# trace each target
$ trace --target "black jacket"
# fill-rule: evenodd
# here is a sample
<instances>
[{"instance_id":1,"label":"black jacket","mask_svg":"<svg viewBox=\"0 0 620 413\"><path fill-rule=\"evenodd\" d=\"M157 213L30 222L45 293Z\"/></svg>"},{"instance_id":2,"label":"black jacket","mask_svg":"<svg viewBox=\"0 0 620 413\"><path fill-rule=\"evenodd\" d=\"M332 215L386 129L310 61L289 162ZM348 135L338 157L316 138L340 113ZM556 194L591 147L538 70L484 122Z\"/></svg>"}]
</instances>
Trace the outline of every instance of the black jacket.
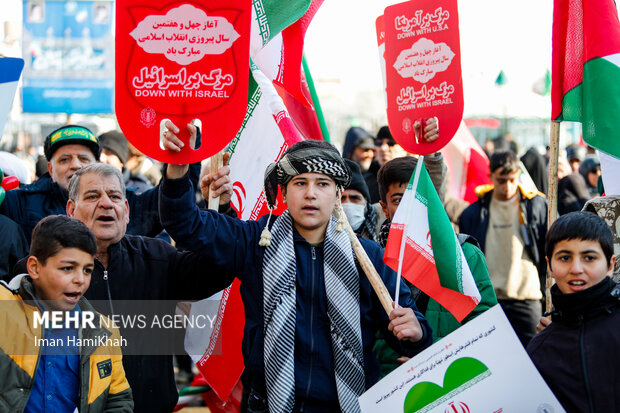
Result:
<instances>
[{"instance_id":1,"label":"black jacket","mask_svg":"<svg viewBox=\"0 0 620 413\"><path fill-rule=\"evenodd\" d=\"M620 351L620 288L608 277L598 284L583 291L571 294L562 294L555 284L551 289L554 311L552 315L552 323L531 340L527 348L530 357L556 397L568 413L620 412Z\"/></svg>"},{"instance_id":2,"label":"black jacket","mask_svg":"<svg viewBox=\"0 0 620 413\"><path fill-rule=\"evenodd\" d=\"M28 255L28 243L20 227L10 219L4 216L0 215L0 230L2 235L0 237L0 280L9 281L11 272L13 267L19 260Z\"/></svg>"},{"instance_id":3,"label":"black jacket","mask_svg":"<svg viewBox=\"0 0 620 413\"><path fill-rule=\"evenodd\" d=\"M227 287L231 283L225 281L225 277L218 275L218 269L210 260L191 252L180 252L169 244L159 239L137 236L125 235L120 242L109 247L109 261L107 269L97 259L89 288L85 295L97 310L105 315L113 315L109 303L115 304L120 300L170 300L170 314L174 314L174 301L191 301L205 298ZM124 355L123 360L124 369L133 393L135 405L135 412L171 412L176 404L178 396L174 378L172 355ZM125 331L120 328L121 337Z\"/></svg>"},{"instance_id":4,"label":"black jacket","mask_svg":"<svg viewBox=\"0 0 620 413\"><path fill-rule=\"evenodd\" d=\"M21 227L29 243L31 238L32 231L38 222L45 217L56 214L65 215L68 197L57 183L53 182L51 177L47 173L32 184L15 190L7 191L4 202L0 206L0 213L9 217ZM127 233L134 235L155 236L161 232L163 228L160 222L158 208L158 186L145 191L139 195L132 189L127 189L126 196L130 209L130 221L127 227ZM190 165L190 179L196 188L200 172L200 163Z\"/></svg>"},{"instance_id":5,"label":"black jacket","mask_svg":"<svg viewBox=\"0 0 620 413\"><path fill-rule=\"evenodd\" d=\"M581 211L586 202L591 198L585 179L578 173L572 173L561 179L558 183L558 213L561 215L576 211Z\"/></svg>"}]
</instances>

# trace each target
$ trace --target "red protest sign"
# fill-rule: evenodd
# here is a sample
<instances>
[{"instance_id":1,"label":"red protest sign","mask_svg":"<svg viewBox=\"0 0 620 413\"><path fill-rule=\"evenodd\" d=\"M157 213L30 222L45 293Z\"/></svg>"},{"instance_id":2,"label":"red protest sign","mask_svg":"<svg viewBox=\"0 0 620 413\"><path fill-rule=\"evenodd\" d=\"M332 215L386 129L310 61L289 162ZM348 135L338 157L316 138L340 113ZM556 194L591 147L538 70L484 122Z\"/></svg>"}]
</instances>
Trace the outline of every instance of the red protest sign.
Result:
<instances>
[{"instance_id":1,"label":"red protest sign","mask_svg":"<svg viewBox=\"0 0 620 413\"><path fill-rule=\"evenodd\" d=\"M463 111L463 104L457 0L415 0L387 7L384 14L386 75L387 85L387 113L390 130L396 141L407 151L419 154L429 154L437 151L447 144L456 132L461 122ZM429 117L438 117L439 138L430 144L420 138L417 143L414 131L414 122L419 121L423 124Z\"/></svg>"},{"instance_id":2,"label":"red protest sign","mask_svg":"<svg viewBox=\"0 0 620 413\"><path fill-rule=\"evenodd\" d=\"M154 6L146 0L117 0L116 45L116 86L115 103L117 119L125 135L140 151L160 161L175 163L188 163L202 160L222 150L236 134L246 113L248 91L251 3L247 0L194 0L191 4L175 2ZM187 144L179 154L163 150L160 144L161 135L160 122L168 118L181 129L179 137L187 143L189 135L185 126L196 118L201 121L202 141L199 148L192 150Z\"/></svg>"},{"instance_id":3,"label":"red protest sign","mask_svg":"<svg viewBox=\"0 0 620 413\"><path fill-rule=\"evenodd\" d=\"M383 85L384 97L387 101L386 80L386 75L385 52L385 39L384 16L382 15L376 18L375 24L377 40L379 55L380 66L382 77Z\"/></svg>"}]
</instances>

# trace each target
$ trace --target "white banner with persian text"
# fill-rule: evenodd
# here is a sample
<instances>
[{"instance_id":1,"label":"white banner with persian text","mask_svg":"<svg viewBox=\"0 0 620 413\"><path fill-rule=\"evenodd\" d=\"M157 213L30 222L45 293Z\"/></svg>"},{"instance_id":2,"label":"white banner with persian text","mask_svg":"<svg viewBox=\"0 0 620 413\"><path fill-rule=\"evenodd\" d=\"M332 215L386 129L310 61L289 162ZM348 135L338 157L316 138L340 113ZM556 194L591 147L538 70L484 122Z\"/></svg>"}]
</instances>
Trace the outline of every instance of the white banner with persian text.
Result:
<instances>
[{"instance_id":1,"label":"white banner with persian text","mask_svg":"<svg viewBox=\"0 0 620 413\"><path fill-rule=\"evenodd\" d=\"M469 322L399 367L370 389L359 398L362 412L420 413L431 412L526 412L557 413L565 412L535 368L511 327L500 306L496 305L475 319Z\"/></svg>"}]
</instances>

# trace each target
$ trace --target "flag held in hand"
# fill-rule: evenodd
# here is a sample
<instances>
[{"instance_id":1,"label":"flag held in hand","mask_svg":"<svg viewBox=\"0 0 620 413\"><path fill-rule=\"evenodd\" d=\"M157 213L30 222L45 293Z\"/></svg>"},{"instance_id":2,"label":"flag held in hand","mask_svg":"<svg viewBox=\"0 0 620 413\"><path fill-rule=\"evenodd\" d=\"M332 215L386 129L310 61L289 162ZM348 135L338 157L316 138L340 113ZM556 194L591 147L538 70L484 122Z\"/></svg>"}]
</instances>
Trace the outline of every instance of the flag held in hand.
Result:
<instances>
[{"instance_id":1,"label":"flag held in hand","mask_svg":"<svg viewBox=\"0 0 620 413\"><path fill-rule=\"evenodd\" d=\"M452 313L460 323L480 302L481 297L454 231L422 161L418 164L392 221L384 256L384 263L398 272L400 250L404 236L405 238L402 268L402 275L409 281Z\"/></svg>"}]
</instances>

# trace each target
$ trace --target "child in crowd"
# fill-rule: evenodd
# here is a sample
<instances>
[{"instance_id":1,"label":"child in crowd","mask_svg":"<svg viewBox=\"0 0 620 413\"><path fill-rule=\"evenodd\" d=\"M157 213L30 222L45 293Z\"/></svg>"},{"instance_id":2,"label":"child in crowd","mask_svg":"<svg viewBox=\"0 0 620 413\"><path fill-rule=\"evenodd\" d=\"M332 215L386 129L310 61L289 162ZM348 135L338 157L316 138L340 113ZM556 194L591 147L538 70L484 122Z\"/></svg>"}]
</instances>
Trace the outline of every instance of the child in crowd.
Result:
<instances>
[{"instance_id":1,"label":"child in crowd","mask_svg":"<svg viewBox=\"0 0 620 413\"><path fill-rule=\"evenodd\" d=\"M380 204L387 218L381 227L380 240L381 247L385 247L391 221L394 216L417 164L417 158L411 157L394 158L385 164L378 172L378 181L380 196ZM463 323L467 322L496 304L497 300L488 273L484 256L477 243L473 237L463 234L456 234L481 295L481 300L469 316L464 319ZM449 311L405 280L412 290L417 307L425 316L433 330L434 341L437 341L454 331L461 325ZM375 344L374 350L382 364L382 373L387 374L399 365L397 361L398 355L385 345L382 340L378 340Z\"/></svg>"},{"instance_id":2,"label":"child in crowd","mask_svg":"<svg viewBox=\"0 0 620 413\"><path fill-rule=\"evenodd\" d=\"M307 140L292 145L277 163L270 164L265 174L265 196L270 209L274 209L279 186L288 208L278 217L263 217L257 221L232 219L212 211L198 210L185 166L169 165L160 193L160 206L163 226L178 243L208 256L218 265L230 268L230 282L236 275L241 281L241 294L245 308L243 350L245 365L244 390L249 389L247 412L360 412L358 397L378 380L379 366L371 351L375 333L379 330L394 349L403 355L414 356L432 343L432 332L423 316L417 312L408 288L403 285L398 298L399 305L388 316L355 258L350 239L333 213L335 208L340 209L340 196L351 180L351 173L336 149L327 142ZM396 274L382 262L383 252L376 243L362 238L360 242L389 291L394 291L397 280ZM184 144L176 136L178 128L168 122L163 146L177 153ZM189 126L190 136L195 136L195 128Z\"/></svg>"},{"instance_id":3,"label":"child in crowd","mask_svg":"<svg viewBox=\"0 0 620 413\"><path fill-rule=\"evenodd\" d=\"M106 329L93 308L83 296L89 285L97 248L96 239L84 224L67 216L53 215L42 220L34 227L27 266L28 274L19 275L8 285L4 282L0 288L0 323L3 333L0 337L0 395L0 411L5 412L104 412L133 412L132 396L123 368L119 343L121 339L116 329ZM63 318L57 322L50 321L59 314ZM80 321L92 317L92 323Z\"/></svg>"},{"instance_id":4,"label":"child in crowd","mask_svg":"<svg viewBox=\"0 0 620 413\"><path fill-rule=\"evenodd\" d=\"M562 216L552 224L546 236L546 256L549 272L555 280L551 293L554 309L551 315L553 322L531 340L527 350L536 367L567 412L599 412L620 410L620 374L617 369L620 364L620 289L611 278L615 260L613 253L613 236L605 221L596 215L588 212L574 212Z\"/></svg>"}]
</instances>

